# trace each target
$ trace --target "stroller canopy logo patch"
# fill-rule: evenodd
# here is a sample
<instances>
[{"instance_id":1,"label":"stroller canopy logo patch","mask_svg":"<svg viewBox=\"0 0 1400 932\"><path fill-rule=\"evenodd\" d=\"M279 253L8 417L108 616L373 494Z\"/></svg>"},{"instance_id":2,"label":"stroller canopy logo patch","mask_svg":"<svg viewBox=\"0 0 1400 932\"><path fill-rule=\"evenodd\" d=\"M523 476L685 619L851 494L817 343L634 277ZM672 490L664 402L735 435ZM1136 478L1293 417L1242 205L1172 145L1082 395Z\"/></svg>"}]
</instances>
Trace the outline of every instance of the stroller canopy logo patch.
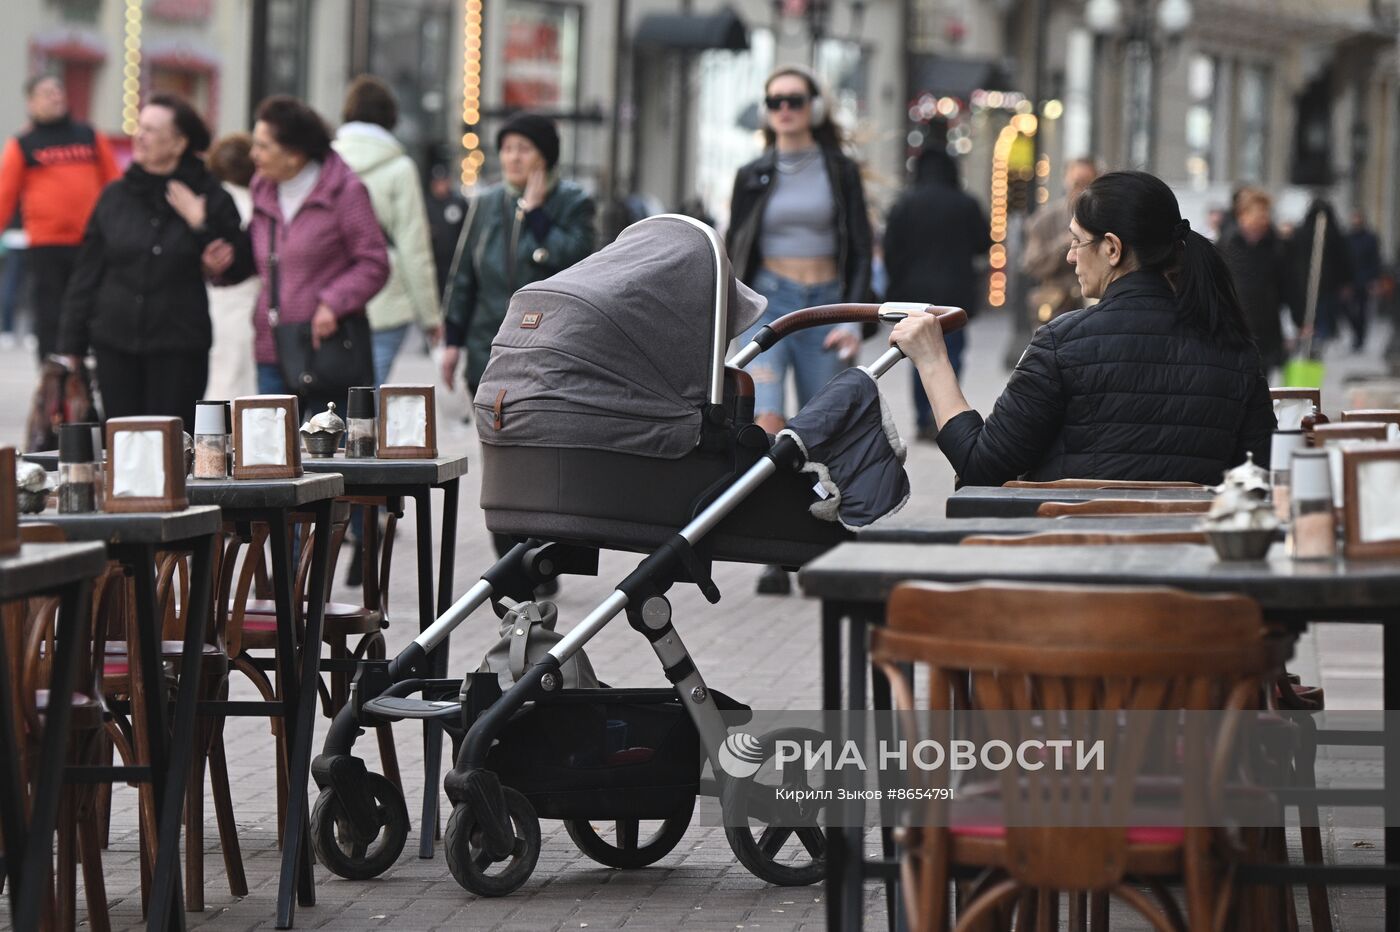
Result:
<instances>
[{"instance_id":1,"label":"stroller canopy logo patch","mask_svg":"<svg viewBox=\"0 0 1400 932\"><path fill-rule=\"evenodd\" d=\"M737 732L730 735L721 746L718 753L718 760L721 768L730 776L741 779L752 777L759 769L762 764L764 756L761 742L753 736L743 732Z\"/></svg>"},{"instance_id":2,"label":"stroller canopy logo patch","mask_svg":"<svg viewBox=\"0 0 1400 932\"><path fill-rule=\"evenodd\" d=\"M523 314L520 329L536 329L540 325L542 318L542 312L528 312Z\"/></svg>"}]
</instances>

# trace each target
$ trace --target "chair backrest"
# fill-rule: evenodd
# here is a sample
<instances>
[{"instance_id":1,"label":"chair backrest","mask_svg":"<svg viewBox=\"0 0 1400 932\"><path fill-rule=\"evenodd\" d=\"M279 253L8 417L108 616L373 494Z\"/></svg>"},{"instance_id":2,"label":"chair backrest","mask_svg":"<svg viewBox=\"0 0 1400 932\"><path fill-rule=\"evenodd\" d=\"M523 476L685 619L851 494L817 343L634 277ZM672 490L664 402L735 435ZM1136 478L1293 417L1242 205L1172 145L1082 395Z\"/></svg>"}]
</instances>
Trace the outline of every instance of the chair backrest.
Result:
<instances>
[{"instance_id":1,"label":"chair backrest","mask_svg":"<svg viewBox=\"0 0 1400 932\"><path fill-rule=\"evenodd\" d=\"M1206 487L1198 483L1183 481L1142 481L1066 478L1041 482L1022 480L1015 480L1004 483L1003 487L1008 488L1035 489L1076 489L1099 490L1118 489L1135 490L1174 489L1202 489Z\"/></svg>"},{"instance_id":2,"label":"chair backrest","mask_svg":"<svg viewBox=\"0 0 1400 932\"><path fill-rule=\"evenodd\" d=\"M1341 411L1341 422L1376 422L1400 424L1400 409L1353 409Z\"/></svg>"},{"instance_id":3,"label":"chair backrest","mask_svg":"<svg viewBox=\"0 0 1400 932\"><path fill-rule=\"evenodd\" d=\"M1124 499L1100 499L1080 502L1042 502L1035 513L1040 517L1107 516L1159 514L1202 514L1209 511L1211 503L1207 500L1146 500Z\"/></svg>"},{"instance_id":4,"label":"chair backrest","mask_svg":"<svg viewBox=\"0 0 1400 932\"><path fill-rule=\"evenodd\" d=\"M1324 446L1330 443L1354 440L1371 440L1384 441L1388 439L1391 428L1390 423L1375 421L1349 421L1344 423L1318 425L1314 430L1314 446Z\"/></svg>"},{"instance_id":5,"label":"chair backrest","mask_svg":"<svg viewBox=\"0 0 1400 932\"><path fill-rule=\"evenodd\" d=\"M1239 595L1197 595L1166 588L1041 586L994 583L967 585L905 583L890 595L885 628L872 631L872 659L891 681L898 710L916 709L913 686L902 665L927 668L929 711L969 710L981 713L1002 739L1012 744L1035 738L1118 734L1111 774L1092 769L1003 770L997 780L1012 874L1023 883L1060 889L1103 889L1121 881L1126 864L1127 833L1138 778L1153 757L1180 752L1190 763L1208 760L1208 737L1199 733L1199 719L1188 717L1177 734L1120 732L1119 712L1130 711L1245 709L1257 703L1265 680L1282 668L1288 647L1269 637L1256 602ZM946 742L946 716L929 715L917 737ZM1208 787L1191 786L1185 806L1203 806ZM945 826L951 811L945 805L929 822ZM1056 857L1056 852L1091 851L1093 857ZM1017 714L1056 710L1065 716Z\"/></svg>"},{"instance_id":6,"label":"chair backrest","mask_svg":"<svg viewBox=\"0 0 1400 932\"><path fill-rule=\"evenodd\" d=\"M1209 544L1209 539L1204 531L1184 531L1103 532L1048 531L1016 535L975 535L962 539L961 544L967 546L1081 546L1127 544Z\"/></svg>"}]
</instances>

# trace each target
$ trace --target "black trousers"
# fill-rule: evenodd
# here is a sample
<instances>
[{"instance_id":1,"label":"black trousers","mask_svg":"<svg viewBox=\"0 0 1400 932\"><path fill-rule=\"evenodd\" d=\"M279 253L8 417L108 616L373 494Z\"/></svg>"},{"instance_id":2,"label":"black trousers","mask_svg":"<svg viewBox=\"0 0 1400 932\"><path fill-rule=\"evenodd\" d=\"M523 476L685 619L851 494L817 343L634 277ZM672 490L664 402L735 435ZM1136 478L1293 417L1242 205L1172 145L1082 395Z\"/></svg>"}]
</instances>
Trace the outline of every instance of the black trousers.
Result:
<instances>
[{"instance_id":1,"label":"black trousers","mask_svg":"<svg viewBox=\"0 0 1400 932\"><path fill-rule=\"evenodd\" d=\"M99 347L94 349L97 367L97 378L105 417L152 416L175 416L183 419L186 431L192 433L195 402L203 397L208 375L208 351L167 353L132 354Z\"/></svg>"},{"instance_id":2,"label":"black trousers","mask_svg":"<svg viewBox=\"0 0 1400 932\"><path fill-rule=\"evenodd\" d=\"M27 260L32 292L32 307L39 357L41 361L56 350L64 294L74 270L78 253L78 246L38 246L27 249Z\"/></svg>"}]
</instances>

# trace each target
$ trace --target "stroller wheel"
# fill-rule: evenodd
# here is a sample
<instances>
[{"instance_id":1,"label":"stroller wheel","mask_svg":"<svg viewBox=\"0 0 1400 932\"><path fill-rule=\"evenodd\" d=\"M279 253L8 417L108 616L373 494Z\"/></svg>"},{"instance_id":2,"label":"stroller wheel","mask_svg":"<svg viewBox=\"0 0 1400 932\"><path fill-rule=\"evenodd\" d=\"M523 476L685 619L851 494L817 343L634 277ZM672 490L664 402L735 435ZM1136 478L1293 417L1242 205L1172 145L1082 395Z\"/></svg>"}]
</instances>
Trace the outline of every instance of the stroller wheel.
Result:
<instances>
[{"instance_id":1,"label":"stroller wheel","mask_svg":"<svg viewBox=\"0 0 1400 932\"><path fill-rule=\"evenodd\" d=\"M338 876L352 880L364 880L379 876L395 863L402 852L409 832L409 816L403 796L391 780L381 775L369 772L366 789L374 798L377 826L354 826L335 790L328 788L321 793L311 815L311 841L317 860ZM366 838L357 833L357 829L370 835Z\"/></svg>"},{"instance_id":2,"label":"stroller wheel","mask_svg":"<svg viewBox=\"0 0 1400 932\"><path fill-rule=\"evenodd\" d=\"M463 888L479 896L505 896L515 891L530 878L542 847L539 821L530 803L521 793L509 787L502 787L515 833L515 843L510 855L502 862L493 861L482 844L482 830L470 805L456 805L447 824L444 840L447 862L452 875Z\"/></svg>"},{"instance_id":3,"label":"stroller wheel","mask_svg":"<svg viewBox=\"0 0 1400 932\"><path fill-rule=\"evenodd\" d=\"M634 869L649 866L669 854L681 840L690 825L696 799L692 796L680 805L649 834L642 834L644 820L632 819L614 820L612 840L605 839L598 829L598 824L588 820L565 820L564 825L569 835L579 849L590 858L606 866L622 869Z\"/></svg>"},{"instance_id":4,"label":"stroller wheel","mask_svg":"<svg viewBox=\"0 0 1400 932\"><path fill-rule=\"evenodd\" d=\"M824 880L826 852L825 836L818 823L819 805L774 803L778 787L799 791L812 789L803 773L776 779L770 763L775 742L781 738L822 737L816 733L798 729L787 729L763 736L764 760L758 772L748 779L726 779L720 792L726 836L737 859L758 878L779 886L805 886Z\"/></svg>"}]
</instances>

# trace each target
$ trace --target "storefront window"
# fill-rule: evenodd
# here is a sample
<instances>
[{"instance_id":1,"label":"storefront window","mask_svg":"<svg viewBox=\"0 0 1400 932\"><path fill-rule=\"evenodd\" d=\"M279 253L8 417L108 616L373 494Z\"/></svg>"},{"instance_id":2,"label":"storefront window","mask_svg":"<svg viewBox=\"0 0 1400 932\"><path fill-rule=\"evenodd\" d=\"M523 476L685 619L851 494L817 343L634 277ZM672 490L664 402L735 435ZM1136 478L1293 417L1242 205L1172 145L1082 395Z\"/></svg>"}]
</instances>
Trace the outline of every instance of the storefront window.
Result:
<instances>
[{"instance_id":1,"label":"storefront window","mask_svg":"<svg viewBox=\"0 0 1400 932\"><path fill-rule=\"evenodd\" d=\"M1272 104L1272 75L1269 65L1250 64L1242 67L1240 77L1239 102L1239 145L1237 149L1236 177L1242 182L1262 183L1267 181L1267 163L1269 115Z\"/></svg>"},{"instance_id":2,"label":"storefront window","mask_svg":"<svg viewBox=\"0 0 1400 932\"><path fill-rule=\"evenodd\" d=\"M709 50L698 54L696 76L697 98L697 138L705 142L693 151L696 190L707 212L720 228L727 228L729 205L736 169L759 154L763 145L760 133L764 118L761 100L764 81L775 65L774 39L770 30L755 28L750 32L750 48L746 51Z\"/></svg>"},{"instance_id":3,"label":"storefront window","mask_svg":"<svg viewBox=\"0 0 1400 932\"><path fill-rule=\"evenodd\" d=\"M580 11L577 6L542 2L523 2L516 0L506 7L503 15L505 38L503 57L502 102L506 109L532 109L556 112L576 110L578 105L579 41Z\"/></svg>"},{"instance_id":4,"label":"storefront window","mask_svg":"<svg viewBox=\"0 0 1400 932\"><path fill-rule=\"evenodd\" d=\"M452 5L450 0L377 0L372 6L369 71L388 83L399 102L399 123L393 132L422 168L426 169L437 148L453 135L445 89L450 85L448 66L451 39Z\"/></svg>"},{"instance_id":5,"label":"storefront window","mask_svg":"<svg viewBox=\"0 0 1400 932\"><path fill-rule=\"evenodd\" d=\"M1218 64L1215 58L1198 54L1192 56L1188 66L1188 105L1186 115L1185 138L1187 148L1186 175L1196 189L1204 188L1218 172L1218 166L1213 166L1212 144L1216 121L1216 88Z\"/></svg>"},{"instance_id":6,"label":"storefront window","mask_svg":"<svg viewBox=\"0 0 1400 932\"><path fill-rule=\"evenodd\" d=\"M305 98L307 85L308 44L310 28L310 0L254 0L254 28L249 107L253 111L268 96L283 94Z\"/></svg>"}]
</instances>

